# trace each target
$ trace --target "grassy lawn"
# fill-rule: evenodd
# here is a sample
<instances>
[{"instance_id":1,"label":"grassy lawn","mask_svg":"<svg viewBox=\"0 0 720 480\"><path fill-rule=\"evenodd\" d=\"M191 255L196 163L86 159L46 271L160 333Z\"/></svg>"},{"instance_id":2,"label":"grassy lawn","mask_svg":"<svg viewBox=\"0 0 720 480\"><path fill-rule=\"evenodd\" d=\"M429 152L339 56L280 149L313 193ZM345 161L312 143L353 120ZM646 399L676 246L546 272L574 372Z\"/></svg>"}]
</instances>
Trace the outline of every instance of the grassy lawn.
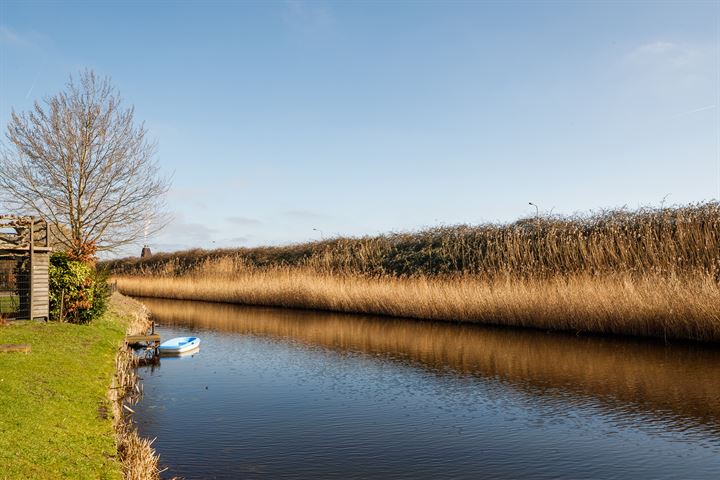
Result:
<instances>
[{"instance_id":1,"label":"grassy lawn","mask_svg":"<svg viewBox=\"0 0 720 480\"><path fill-rule=\"evenodd\" d=\"M0 479L29 478L121 478L121 467L116 455L116 445L110 417L107 394L114 371L114 358L125 331L125 322L114 313L108 313L103 318L85 326L58 323L22 322L0 327L0 343L26 343L31 345L32 353L0 353Z\"/></svg>"}]
</instances>

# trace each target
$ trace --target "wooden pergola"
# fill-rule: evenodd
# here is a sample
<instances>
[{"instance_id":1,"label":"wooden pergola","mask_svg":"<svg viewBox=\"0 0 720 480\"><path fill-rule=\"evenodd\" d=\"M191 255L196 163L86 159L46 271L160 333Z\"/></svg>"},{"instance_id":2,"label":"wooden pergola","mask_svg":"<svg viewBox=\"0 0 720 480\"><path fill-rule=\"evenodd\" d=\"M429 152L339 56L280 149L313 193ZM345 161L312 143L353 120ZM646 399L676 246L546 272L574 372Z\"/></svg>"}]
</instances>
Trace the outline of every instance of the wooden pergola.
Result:
<instances>
[{"instance_id":1,"label":"wooden pergola","mask_svg":"<svg viewBox=\"0 0 720 480\"><path fill-rule=\"evenodd\" d=\"M50 244L50 232L47 222L43 219L35 217L11 215L0 215L0 314L6 317L16 319L49 319L49 261L51 249Z\"/></svg>"}]
</instances>

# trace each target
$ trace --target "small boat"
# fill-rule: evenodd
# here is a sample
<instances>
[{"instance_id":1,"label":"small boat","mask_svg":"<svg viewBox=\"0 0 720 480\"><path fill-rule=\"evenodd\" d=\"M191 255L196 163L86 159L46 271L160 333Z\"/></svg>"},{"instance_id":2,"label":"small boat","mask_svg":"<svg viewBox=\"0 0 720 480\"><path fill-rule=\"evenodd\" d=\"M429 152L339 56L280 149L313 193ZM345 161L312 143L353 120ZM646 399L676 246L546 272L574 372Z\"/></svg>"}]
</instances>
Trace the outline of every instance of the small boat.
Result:
<instances>
[{"instance_id":1,"label":"small boat","mask_svg":"<svg viewBox=\"0 0 720 480\"><path fill-rule=\"evenodd\" d=\"M176 337L160 344L158 348L159 348L160 353L179 353L191 351L199 347L200 343L200 339L196 337Z\"/></svg>"},{"instance_id":2,"label":"small boat","mask_svg":"<svg viewBox=\"0 0 720 480\"><path fill-rule=\"evenodd\" d=\"M159 354L163 359L163 361L166 361L178 359L182 359L188 357L195 357L200 351L200 347L195 348L195 349L187 351L177 353L171 352L160 352Z\"/></svg>"}]
</instances>

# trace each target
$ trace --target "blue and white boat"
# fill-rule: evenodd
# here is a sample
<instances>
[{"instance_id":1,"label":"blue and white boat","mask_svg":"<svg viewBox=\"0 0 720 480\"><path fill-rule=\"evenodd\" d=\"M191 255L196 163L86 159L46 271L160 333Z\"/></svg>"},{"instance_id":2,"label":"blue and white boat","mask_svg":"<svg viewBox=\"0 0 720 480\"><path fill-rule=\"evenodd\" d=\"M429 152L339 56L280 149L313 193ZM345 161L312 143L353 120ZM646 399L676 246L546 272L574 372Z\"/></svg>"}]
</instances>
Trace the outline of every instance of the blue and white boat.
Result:
<instances>
[{"instance_id":1,"label":"blue and white boat","mask_svg":"<svg viewBox=\"0 0 720 480\"><path fill-rule=\"evenodd\" d=\"M198 337L176 337L160 344L158 348L159 348L160 353L180 353L187 352L199 348L200 340Z\"/></svg>"}]
</instances>

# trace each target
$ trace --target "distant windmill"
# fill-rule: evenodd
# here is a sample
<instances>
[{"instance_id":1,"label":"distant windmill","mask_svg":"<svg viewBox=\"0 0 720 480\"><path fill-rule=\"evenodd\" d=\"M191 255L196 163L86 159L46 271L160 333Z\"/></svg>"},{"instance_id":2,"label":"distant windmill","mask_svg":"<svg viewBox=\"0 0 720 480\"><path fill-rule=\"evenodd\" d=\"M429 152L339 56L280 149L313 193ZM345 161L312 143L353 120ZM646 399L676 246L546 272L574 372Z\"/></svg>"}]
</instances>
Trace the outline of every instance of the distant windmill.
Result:
<instances>
[{"instance_id":1,"label":"distant windmill","mask_svg":"<svg viewBox=\"0 0 720 480\"><path fill-rule=\"evenodd\" d=\"M152 254L151 250L147 243L148 230L149 226L149 218L146 217L144 227L144 245L141 252L141 258L146 258L151 256Z\"/></svg>"}]
</instances>

